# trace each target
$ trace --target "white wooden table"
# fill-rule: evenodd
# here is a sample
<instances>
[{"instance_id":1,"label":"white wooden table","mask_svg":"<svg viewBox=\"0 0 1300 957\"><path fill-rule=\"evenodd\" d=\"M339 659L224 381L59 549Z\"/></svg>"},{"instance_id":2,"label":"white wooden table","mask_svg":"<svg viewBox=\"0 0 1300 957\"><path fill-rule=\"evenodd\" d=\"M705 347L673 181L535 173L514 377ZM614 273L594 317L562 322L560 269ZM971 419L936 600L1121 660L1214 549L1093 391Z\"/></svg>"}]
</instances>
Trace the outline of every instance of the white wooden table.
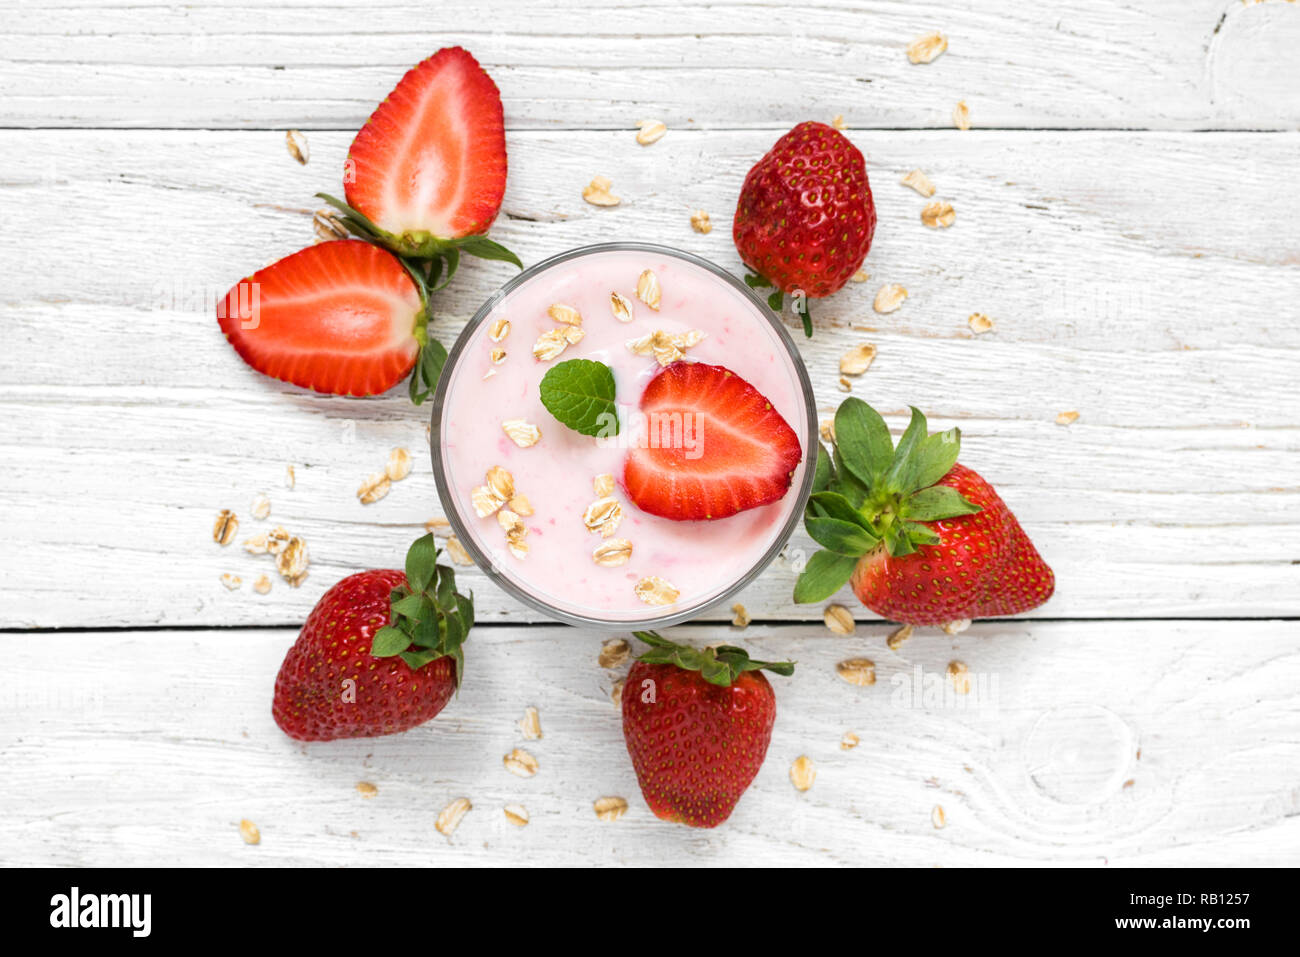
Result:
<instances>
[{"instance_id":1,"label":"white wooden table","mask_svg":"<svg viewBox=\"0 0 1300 957\"><path fill-rule=\"evenodd\" d=\"M0 862L8 864L1007 864L1267 864L1300 862L1300 154L1299 3L1218 0L781 4L610 2L415 4L4 2L0 4L0 447L0 625L7 631L0 697ZM621 673L596 664L603 635L546 624L466 568L480 611L463 692L440 718L404 736L299 747L270 721L273 674L308 610L330 583L360 568L392 566L439 507L426 459L426 414L400 394L358 401L309 394L253 374L219 336L211 303L241 276L311 241L315 191L336 189L350 136L410 64L453 42L472 49L503 89L511 178L495 236L530 263L580 243L631 238L678 245L740 271L729 222L744 172L793 123L842 115L867 158L880 220L867 281L815 305L817 337L801 342L824 416L839 403L838 356L861 340L878 345L877 362L853 387L901 429L908 403L964 433L963 457L1000 489L1058 575L1057 597L1022 620L980 622L956 637L928 629L891 652L887 626L859 607L857 635L831 636L816 608L792 605L793 559L812 546L803 533L742 599L757 623L739 633L726 612L673 633L800 660L795 678L776 681L780 712L766 765L727 826L705 833L656 822L640 798L609 692ZM215 512L230 507L256 532L249 502L261 491L313 555L306 584L253 594L260 560L210 540ZM436 304L446 342L511 268L471 261ZM413 450L419 468L378 504L361 506L354 489L397 445ZM897 181L919 166L958 211L953 229L924 229L920 198ZM955 658L984 681L982 708L922 694ZM949 52L926 67L907 63L906 44L934 28L950 37ZM858 689L836 678L834 663L857 655L876 660L878 684ZM449 841L432 828L438 809L463 795L475 806ZM612 178L622 206L597 210L579 191L598 173ZM501 756L525 745L542 765L529 781L506 773ZM885 281L911 291L901 311L880 317L870 302ZM786 772L801 753L817 762L814 788L795 792ZM623 820L598 822L591 801L609 794L630 800ZM515 725L527 705L539 707L545 738L524 743ZM666 120L669 135L645 149L632 129L645 116ZM298 165L284 149L286 128L307 133L311 162ZM993 315L997 331L974 338L969 313ZM500 808L522 802L532 823L514 829ZM261 844L245 845L236 826L245 817L261 827ZM973 129L952 128L956 101L969 103ZM693 208L712 214L712 234L690 230Z\"/></svg>"}]
</instances>

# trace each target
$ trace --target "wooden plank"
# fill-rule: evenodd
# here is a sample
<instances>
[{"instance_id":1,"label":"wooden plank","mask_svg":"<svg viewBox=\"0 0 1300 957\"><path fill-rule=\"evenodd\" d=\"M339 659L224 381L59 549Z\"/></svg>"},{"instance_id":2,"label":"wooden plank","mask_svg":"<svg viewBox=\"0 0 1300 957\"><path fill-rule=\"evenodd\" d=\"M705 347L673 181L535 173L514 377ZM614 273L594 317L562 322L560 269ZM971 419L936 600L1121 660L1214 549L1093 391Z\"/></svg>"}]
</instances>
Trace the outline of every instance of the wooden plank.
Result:
<instances>
[{"instance_id":1,"label":"wooden plank","mask_svg":"<svg viewBox=\"0 0 1300 957\"><path fill-rule=\"evenodd\" d=\"M1037 614L1049 617L1295 615L1300 608L1300 571L1294 548L1300 505L1293 460L1300 445L1300 252L1288 230L1261 227L1300 219L1300 200L1275 178L1300 143L1296 134L991 134L855 132L869 159L882 222L867 266L874 278L815 305L817 336L800 342L825 415L839 402L837 357L863 338L879 345L878 361L855 388L901 429L909 403L925 408L935 427L962 426L967 460L997 485L1059 574L1059 595ZM251 373L219 337L211 304L238 277L310 240L311 191L327 186L347 147L346 134L312 134L313 162L299 168L275 133L49 131L0 135L0 195L10 226L0 237L0 260L8 263L0 360L0 443L8 476L0 492L9 546L1 558L0 624L11 627L298 623L326 586L354 569L393 564L438 505L424 457L426 414L399 394L365 401L311 395ZM531 262L581 243L633 237L680 245L739 271L728 215L745 168L767 145L769 133L687 133L642 150L625 133L514 133L507 210L494 234ZM247 588L265 563L210 542L215 511L233 507L254 531L247 504L261 490L273 497L273 520L305 535L314 569L305 587L254 597ZM792 606L793 563L811 544L800 534L790 552L742 597L758 619L818 618L820 609ZM438 301L438 330L447 342L510 268L472 262ZM376 506L359 506L353 491L396 444L417 452L418 471ZM958 210L957 226L939 234L916 219L924 201L896 182L910 167L923 166ZM534 618L470 571L482 615L490 621ZM578 191L597 171L610 175L627 202L612 211L586 206ZM869 303L881 281L904 282L912 296L897 314L877 316ZM974 339L964 319L976 309L996 316L997 332ZM693 234L686 216L697 205L713 212L713 233ZM217 577L228 570L245 578L244 590L227 594ZM74 568L97 587L68 590L64 575ZM1080 421L1065 429L1052 421L1061 410L1080 409ZM297 466L297 489L283 489L284 467ZM1120 173L1143 168L1142 188Z\"/></svg>"},{"instance_id":2,"label":"wooden plank","mask_svg":"<svg viewBox=\"0 0 1300 957\"><path fill-rule=\"evenodd\" d=\"M859 128L947 128L955 102L968 101L976 126L994 128L1293 129L1300 119L1292 78L1293 52L1300 39L1300 10L1286 3L1243 4L1221 0L1060 0L1038 4L898 3L884 0L802 3L719 2L702 5L673 0L620 0L595 7L575 0L537 4L468 1L440 7L435 18L419 3L298 2L257 5L238 0L177 5L161 0L100 0L50 5L7 1L0 23L0 124L16 127L139 127L356 129L407 68L443 45L463 44L475 52L501 86L511 129L628 128L644 115L657 115L676 128L773 128L840 113ZM950 37L949 52L928 66L909 65L904 50L913 39L938 28Z\"/></svg>"},{"instance_id":3,"label":"wooden plank","mask_svg":"<svg viewBox=\"0 0 1300 957\"><path fill-rule=\"evenodd\" d=\"M793 679L775 679L780 710L766 763L729 822L713 832L694 831L655 820L640 797L608 690L625 669L605 672L594 660L604 635L554 627L481 629L471 640L466 680L459 696L435 721L399 737L301 746L283 736L269 718L270 683L293 631L152 632L8 638L0 739L8 779L0 797L0 855L8 865L564 864L995 865L1019 863L1229 865L1293 865L1300 861L1300 716L1294 692L1300 673L1296 622L1116 622L1104 623L985 623L957 636L917 634L894 654L884 647L884 626L862 627L854 638L836 638L801 627L751 628L739 637L758 655L799 659ZM877 685L855 688L835 677L836 661L864 654L877 661ZM438 809L463 795L475 805L449 841L432 829ZM943 696L944 669L954 658L965 661L977 681L971 697ZM526 747L541 763L537 776L524 781L505 772L500 758L514 747ZM801 795L788 783L788 766L803 753L817 764L816 784ZM596 821L591 801L608 794L627 798L630 811L616 824ZM544 739L524 742L515 725L528 705L539 707ZM500 811L507 801L525 804L532 822L520 831ZM236 825L246 817L261 827L261 845L244 846ZM673 634L716 642L720 631L695 628ZM378 797L364 801L354 789L359 780L377 785ZM840 749L841 736L852 729L862 740L855 750ZM947 824L941 831L930 823L934 806L943 806Z\"/></svg>"}]
</instances>

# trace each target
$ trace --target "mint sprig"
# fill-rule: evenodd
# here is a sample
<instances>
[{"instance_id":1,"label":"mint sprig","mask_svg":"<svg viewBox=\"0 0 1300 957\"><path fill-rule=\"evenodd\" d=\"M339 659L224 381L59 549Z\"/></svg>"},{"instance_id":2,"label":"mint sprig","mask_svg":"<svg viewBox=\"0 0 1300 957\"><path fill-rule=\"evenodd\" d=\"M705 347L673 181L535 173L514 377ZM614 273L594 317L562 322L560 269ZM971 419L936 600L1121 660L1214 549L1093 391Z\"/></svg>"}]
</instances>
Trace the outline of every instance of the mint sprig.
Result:
<instances>
[{"instance_id":1,"label":"mint sprig","mask_svg":"<svg viewBox=\"0 0 1300 957\"><path fill-rule=\"evenodd\" d=\"M615 400L615 384L612 371L606 364L586 359L572 359L554 365L542 378L539 388L542 403L559 422L582 434L592 436L610 436L619 434L619 425Z\"/></svg>"},{"instance_id":2,"label":"mint sprig","mask_svg":"<svg viewBox=\"0 0 1300 957\"><path fill-rule=\"evenodd\" d=\"M936 485L956 463L960 448L960 431L956 429L929 435L925 416L916 408L896 448L884 419L864 401L850 397L836 411L833 450L820 447L814 475L813 491L805 513L805 529L824 550L815 552L796 584L794 600L801 603L823 601L848 582L860 557L882 548L895 558L913 554L919 547L937 544L940 537L927 523L975 513L982 510L951 487Z\"/></svg>"},{"instance_id":3,"label":"mint sprig","mask_svg":"<svg viewBox=\"0 0 1300 957\"><path fill-rule=\"evenodd\" d=\"M411 544L406 557L405 569L407 584L391 591L391 623L379 629L373 636L371 654L378 658L400 656L413 671L441 657L452 657L455 662L457 687L460 682L464 665L462 646L475 622L472 595L468 597L456 592L453 568L436 562L440 553L432 534L426 534Z\"/></svg>"}]
</instances>

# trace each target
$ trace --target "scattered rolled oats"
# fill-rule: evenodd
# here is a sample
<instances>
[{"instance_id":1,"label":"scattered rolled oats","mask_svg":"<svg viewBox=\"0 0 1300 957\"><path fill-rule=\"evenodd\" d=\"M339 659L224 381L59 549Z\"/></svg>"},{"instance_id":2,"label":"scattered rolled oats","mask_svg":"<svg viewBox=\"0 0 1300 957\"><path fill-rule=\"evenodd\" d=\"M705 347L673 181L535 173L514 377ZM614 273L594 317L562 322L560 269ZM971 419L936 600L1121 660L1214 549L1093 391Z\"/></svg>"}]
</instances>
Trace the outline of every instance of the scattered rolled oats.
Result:
<instances>
[{"instance_id":1,"label":"scattered rolled oats","mask_svg":"<svg viewBox=\"0 0 1300 957\"><path fill-rule=\"evenodd\" d=\"M356 784L356 790L361 797L365 799L371 799L378 795L378 788L371 782L365 781L361 781Z\"/></svg>"},{"instance_id":2,"label":"scattered rolled oats","mask_svg":"<svg viewBox=\"0 0 1300 957\"><path fill-rule=\"evenodd\" d=\"M913 169L902 178L901 184L914 190L921 195L928 198L933 196L936 190L933 184L925 173L919 169Z\"/></svg>"},{"instance_id":3,"label":"scattered rolled oats","mask_svg":"<svg viewBox=\"0 0 1300 957\"><path fill-rule=\"evenodd\" d=\"M512 534L521 535L525 529L520 516L507 508L503 508L497 514L498 521L501 527L508 535Z\"/></svg>"},{"instance_id":4,"label":"scattered rolled oats","mask_svg":"<svg viewBox=\"0 0 1300 957\"><path fill-rule=\"evenodd\" d=\"M528 740L540 740L543 736L538 709L532 706L526 708L524 717L518 722L518 726L524 738Z\"/></svg>"},{"instance_id":5,"label":"scattered rolled oats","mask_svg":"<svg viewBox=\"0 0 1300 957\"><path fill-rule=\"evenodd\" d=\"M701 234L707 234L711 232L712 226L709 213L702 209L695 209L690 216L690 223L694 231Z\"/></svg>"},{"instance_id":6,"label":"scattered rolled oats","mask_svg":"<svg viewBox=\"0 0 1300 957\"><path fill-rule=\"evenodd\" d=\"M503 764L510 773L520 777L529 778L535 775L539 768L538 761L529 753L521 749L516 748L503 757Z\"/></svg>"},{"instance_id":7,"label":"scattered rolled oats","mask_svg":"<svg viewBox=\"0 0 1300 957\"><path fill-rule=\"evenodd\" d=\"M847 128L847 122L842 114L837 114L832 120L830 125L837 130L843 130Z\"/></svg>"},{"instance_id":8,"label":"scattered rolled oats","mask_svg":"<svg viewBox=\"0 0 1300 957\"><path fill-rule=\"evenodd\" d=\"M294 536L287 541L284 548L276 557L276 566L279 573L292 587L298 588L307 576L307 569L309 565L309 556L306 544L300 537Z\"/></svg>"},{"instance_id":9,"label":"scattered rolled oats","mask_svg":"<svg viewBox=\"0 0 1300 957\"><path fill-rule=\"evenodd\" d=\"M290 490L294 489L296 485L296 474L294 465L291 464L286 467L285 484L286 488Z\"/></svg>"},{"instance_id":10,"label":"scattered rolled oats","mask_svg":"<svg viewBox=\"0 0 1300 957\"><path fill-rule=\"evenodd\" d=\"M861 687L870 686L876 684L876 675L874 662L864 658L854 658L839 662L836 666L837 674L846 682Z\"/></svg>"},{"instance_id":11,"label":"scattered rolled oats","mask_svg":"<svg viewBox=\"0 0 1300 957\"><path fill-rule=\"evenodd\" d=\"M822 440L830 443L834 443L836 439L835 425L833 419L826 419L819 422L819 433Z\"/></svg>"},{"instance_id":12,"label":"scattered rolled oats","mask_svg":"<svg viewBox=\"0 0 1300 957\"><path fill-rule=\"evenodd\" d=\"M473 565L473 560L455 534L449 536L445 544L445 550L450 558L455 564L463 566L469 566Z\"/></svg>"},{"instance_id":13,"label":"scattered rolled oats","mask_svg":"<svg viewBox=\"0 0 1300 957\"><path fill-rule=\"evenodd\" d=\"M450 522L444 517L438 516L425 521L424 526L427 532L436 535L445 534L450 527Z\"/></svg>"},{"instance_id":14,"label":"scattered rolled oats","mask_svg":"<svg viewBox=\"0 0 1300 957\"><path fill-rule=\"evenodd\" d=\"M616 707L621 706L621 699L625 683L625 679L620 678L614 682L611 687L610 696L612 701Z\"/></svg>"},{"instance_id":15,"label":"scattered rolled oats","mask_svg":"<svg viewBox=\"0 0 1300 957\"><path fill-rule=\"evenodd\" d=\"M473 808L469 798L461 797L451 802L438 814L435 824L436 830L444 836L449 838L457 828L467 812Z\"/></svg>"},{"instance_id":16,"label":"scattered rolled oats","mask_svg":"<svg viewBox=\"0 0 1300 957\"><path fill-rule=\"evenodd\" d=\"M666 366L683 358L685 350L697 344L703 339L705 334L697 330L689 330L684 333L669 334L660 329L636 339L627 340L626 347L636 355L652 355L661 366Z\"/></svg>"},{"instance_id":17,"label":"scattered rolled oats","mask_svg":"<svg viewBox=\"0 0 1300 957\"><path fill-rule=\"evenodd\" d=\"M563 335L567 344L572 345L576 344L583 339L585 333L581 328L572 326L563 327Z\"/></svg>"},{"instance_id":18,"label":"scattered rolled oats","mask_svg":"<svg viewBox=\"0 0 1300 957\"><path fill-rule=\"evenodd\" d=\"M481 378L485 381L496 375L496 368L489 368L484 374Z\"/></svg>"},{"instance_id":19,"label":"scattered rolled oats","mask_svg":"<svg viewBox=\"0 0 1300 957\"><path fill-rule=\"evenodd\" d=\"M349 232L331 209L321 209L314 212L312 222L313 230L319 241L333 241L348 238Z\"/></svg>"},{"instance_id":20,"label":"scattered rolled oats","mask_svg":"<svg viewBox=\"0 0 1300 957\"><path fill-rule=\"evenodd\" d=\"M946 823L946 815L942 805L935 805L931 813L931 820L932 826L936 829L941 829L945 827Z\"/></svg>"},{"instance_id":21,"label":"scattered rolled oats","mask_svg":"<svg viewBox=\"0 0 1300 957\"><path fill-rule=\"evenodd\" d=\"M583 199L591 205L609 207L618 205L622 200L610 192L612 181L605 176L595 176L589 185L582 190Z\"/></svg>"},{"instance_id":22,"label":"scattered rolled oats","mask_svg":"<svg viewBox=\"0 0 1300 957\"><path fill-rule=\"evenodd\" d=\"M299 164L306 165L309 161L310 153L309 144L306 136L300 130L293 129L286 131L286 146L289 153Z\"/></svg>"},{"instance_id":23,"label":"scattered rolled oats","mask_svg":"<svg viewBox=\"0 0 1300 957\"><path fill-rule=\"evenodd\" d=\"M634 587L634 592L641 601L649 605L670 605L680 597L680 591L667 581L657 576L648 576L638 581Z\"/></svg>"},{"instance_id":24,"label":"scattered rolled oats","mask_svg":"<svg viewBox=\"0 0 1300 957\"><path fill-rule=\"evenodd\" d=\"M529 547L525 540L527 529L520 524L508 531L506 535L507 548L516 559L523 560L529 552Z\"/></svg>"},{"instance_id":25,"label":"scattered rolled oats","mask_svg":"<svg viewBox=\"0 0 1300 957\"><path fill-rule=\"evenodd\" d=\"M524 494L518 494L511 498L507 503L507 507L519 515L527 517L534 515L534 510L529 499Z\"/></svg>"},{"instance_id":26,"label":"scattered rolled oats","mask_svg":"<svg viewBox=\"0 0 1300 957\"><path fill-rule=\"evenodd\" d=\"M647 146L656 142L666 134L667 130L666 124L657 120L641 120L638 124L639 130L636 136L636 141L643 146Z\"/></svg>"},{"instance_id":27,"label":"scattered rolled oats","mask_svg":"<svg viewBox=\"0 0 1300 957\"><path fill-rule=\"evenodd\" d=\"M359 487L356 494L362 505L372 504L382 499L389 493L391 486L391 481L385 473L371 473Z\"/></svg>"},{"instance_id":28,"label":"scattered rolled oats","mask_svg":"<svg viewBox=\"0 0 1300 957\"><path fill-rule=\"evenodd\" d=\"M242 584L242 579L238 576L231 573L226 573L221 575L220 581L226 589L231 591L239 589Z\"/></svg>"},{"instance_id":29,"label":"scattered rolled oats","mask_svg":"<svg viewBox=\"0 0 1300 957\"><path fill-rule=\"evenodd\" d=\"M597 661L600 667L610 669L619 667L625 663L630 656L631 649L628 641L624 639L610 639L603 642Z\"/></svg>"},{"instance_id":30,"label":"scattered rolled oats","mask_svg":"<svg viewBox=\"0 0 1300 957\"><path fill-rule=\"evenodd\" d=\"M577 309L563 303L555 303L548 308L548 316L552 319L565 325L578 326L582 324L582 317Z\"/></svg>"},{"instance_id":31,"label":"scattered rolled oats","mask_svg":"<svg viewBox=\"0 0 1300 957\"><path fill-rule=\"evenodd\" d=\"M847 393L852 391L852 382L847 378L841 375L838 380L838 386L841 391Z\"/></svg>"},{"instance_id":32,"label":"scattered rolled oats","mask_svg":"<svg viewBox=\"0 0 1300 957\"><path fill-rule=\"evenodd\" d=\"M840 372L845 375L860 375L868 370L877 354L877 346L870 344L862 343L844 353L840 360Z\"/></svg>"},{"instance_id":33,"label":"scattered rolled oats","mask_svg":"<svg viewBox=\"0 0 1300 957\"><path fill-rule=\"evenodd\" d=\"M733 615L732 626L743 629L748 626L752 619L744 605L740 603L735 603L732 607Z\"/></svg>"},{"instance_id":34,"label":"scattered rolled oats","mask_svg":"<svg viewBox=\"0 0 1300 957\"><path fill-rule=\"evenodd\" d=\"M657 276L652 270L646 269L639 275L636 286L636 297L653 310L658 311L661 301L661 290Z\"/></svg>"},{"instance_id":35,"label":"scattered rolled oats","mask_svg":"<svg viewBox=\"0 0 1300 957\"><path fill-rule=\"evenodd\" d=\"M1072 424L1079 419L1080 415L1079 411L1065 411L1057 415L1055 421L1057 425L1067 426Z\"/></svg>"},{"instance_id":36,"label":"scattered rolled oats","mask_svg":"<svg viewBox=\"0 0 1300 957\"><path fill-rule=\"evenodd\" d=\"M598 532L605 538L610 537L621 523L623 516L623 511L620 503L612 497L606 497L591 503L584 512L583 519L585 525L589 531Z\"/></svg>"},{"instance_id":37,"label":"scattered rolled oats","mask_svg":"<svg viewBox=\"0 0 1300 957\"><path fill-rule=\"evenodd\" d=\"M968 667L964 662L954 660L949 663L946 670L947 676L958 694L967 694L971 689L971 679Z\"/></svg>"},{"instance_id":38,"label":"scattered rolled oats","mask_svg":"<svg viewBox=\"0 0 1300 957\"><path fill-rule=\"evenodd\" d=\"M614 290L610 295L610 302L612 314L618 321L626 323L633 321L633 308L631 303L625 296Z\"/></svg>"},{"instance_id":39,"label":"scattered rolled oats","mask_svg":"<svg viewBox=\"0 0 1300 957\"><path fill-rule=\"evenodd\" d=\"M881 286L876 295L873 305L874 310L881 314L887 314L896 311L908 296L908 290L900 284L887 284Z\"/></svg>"},{"instance_id":40,"label":"scattered rolled oats","mask_svg":"<svg viewBox=\"0 0 1300 957\"><path fill-rule=\"evenodd\" d=\"M256 824L250 820L246 819L242 819L239 824L239 828L240 834L244 842L249 845L256 845L260 843L260 831Z\"/></svg>"},{"instance_id":41,"label":"scattered rolled oats","mask_svg":"<svg viewBox=\"0 0 1300 957\"><path fill-rule=\"evenodd\" d=\"M605 567L614 567L624 565L630 558L634 547L629 539L611 538L598 545L593 549L592 558L596 564Z\"/></svg>"},{"instance_id":42,"label":"scattered rolled oats","mask_svg":"<svg viewBox=\"0 0 1300 957\"><path fill-rule=\"evenodd\" d=\"M620 797L608 796L596 799L593 805L594 811L598 819L603 822L612 822L617 820L625 814L628 808L628 802Z\"/></svg>"},{"instance_id":43,"label":"scattered rolled oats","mask_svg":"<svg viewBox=\"0 0 1300 957\"><path fill-rule=\"evenodd\" d=\"M291 539L290 533L282 526L277 526L265 535L266 547L266 551L271 554L277 556L281 555L287 547Z\"/></svg>"},{"instance_id":44,"label":"scattered rolled oats","mask_svg":"<svg viewBox=\"0 0 1300 957\"><path fill-rule=\"evenodd\" d=\"M841 739L840 746L841 750L851 750L859 745L860 739L856 732L849 731L844 733Z\"/></svg>"},{"instance_id":45,"label":"scattered rolled oats","mask_svg":"<svg viewBox=\"0 0 1300 957\"><path fill-rule=\"evenodd\" d=\"M495 365L499 365L505 361L507 354L505 350L501 349L494 349L490 351L490 360Z\"/></svg>"},{"instance_id":46,"label":"scattered rolled oats","mask_svg":"<svg viewBox=\"0 0 1300 957\"><path fill-rule=\"evenodd\" d=\"M485 477L486 487L489 493L500 502L505 502L514 497L516 490L513 475L506 469L500 466L495 465L486 470Z\"/></svg>"},{"instance_id":47,"label":"scattered rolled oats","mask_svg":"<svg viewBox=\"0 0 1300 957\"><path fill-rule=\"evenodd\" d=\"M567 337L565 328L555 328L543 332L536 341L533 347L533 356L540 361L549 361L556 358L563 353L570 343Z\"/></svg>"},{"instance_id":48,"label":"scattered rolled oats","mask_svg":"<svg viewBox=\"0 0 1300 957\"><path fill-rule=\"evenodd\" d=\"M814 762L806 755L801 755L791 765L789 775L792 784L798 791L806 792L813 786L816 776L816 770Z\"/></svg>"},{"instance_id":49,"label":"scattered rolled oats","mask_svg":"<svg viewBox=\"0 0 1300 957\"><path fill-rule=\"evenodd\" d=\"M937 32L917 38L907 47L907 54L909 61L913 64L926 64L931 62L946 51L948 42L944 35Z\"/></svg>"},{"instance_id":50,"label":"scattered rolled oats","mask_svg":"<svg viewBox=\"0 0 1300 957\"><path fill-rule=\"evenodd\" d=\"M503 809L506 819L513 825L517 827L525 827L529 822L529 815L524 805L514 803L505 805Z\"/></svg>"},{"instance_id":51,"label":"scattered rolled oats","mask_svg":"<svg viewBox=\"0 0 1300 957\"><path fill-rule=\"evenodd\" d=\"M956 635L968 629L972 623L970 619L961 619L948 622L940 627L947 635Z\"/></svg>"},{"instance_id":52,"label":"scattered rolled oats","mask_svg":"<svg viewBox=\"0 0 1300 957\"><path fill-rule=\"evenodd\" d=\"M489 326L488 335L489 339L493 342L501 342L509 335L511 328L511 324L509 320L503 317L494 320Z\"/></svg>"},{"instance_id":53,"label":"scattered rolled oats","mask_svg":"<svg viewBox=\"0 0 1300 957\"><path fill-rule=\"evenodd\" d=\"M955 221L955 211L950 203L937 201L927 205L921 212L921 220L927 228L949 228Z\"/></svg>"},{"instance_id":54,"label":"scattered rolled oats","mask_svg":"<svg viewBox=\"0 0 1300 957\"><path fill-rule=\"evenodd\" d=\"M598 497L603 498L611 496L615 489L615 481L613 475L609 473L603 473L594 477L593 484L593 489Z\"/></svg>"},{"instance_id":55,"label":"scattered rolled oats","mask_svg":"<svg viewBox=\"0 0 1300 957\"><path fill-rule=\"evenodd\" d=\"M385 468L385 476L392 481L401 481L409 475L412 467L410 453L404 448L398 447L391 449Z\"/></svg>"},{"instance_id":56,"label":"scattered rolled oats","mask_svg":"<svg viewBox=\"0 0 1300 957\"><path fill-rule=\"evenodd\" d=\"M235 539L239 523L235 513L227 509L223 509L218 513L213 530L213 540L222 547L227 546Z\"/></svg>"},{"instance_id":57,"label":"scattered rolled oats","mask_svg":"<svg viewBox=\"0 0 1300 957\"><path fill-rule=\"evenodd\" d=\"M263 595L268 594L272 588L272 581L266 574L260 574L253 584L253 590L257 593Z\"/></svg>"},{"instance_id":58,"label":"scattered rolled oats","mask_svg":"<svg viewBox=\"0 0 1300 957\"><path fill-rule=\"evenodd\" d=\"M909 624L903 624L890 634L887 639L887 645L891 651L897 652L904 642L910 638L913 632L913 626Z\"/></svg>"},{"instance_id":59,"label":"scattered rolled oats","mask_svg":"<svg viewBox=\"0 0 1300 957\"><path fill-rule=\"evenodd\" d=\"M493 494L487 486L480 486L473 489L471 493L471 503L478 517L485 518L495 513L504 504L502 499Z\"/></svg>"},{"instance_id":60,"label":"scattered rolled oats","mask_svg":"<svg viewBox=\"0 0 1300 957\"><path fill-rule=\"evenodd\" d=\"M968 324L973 333L977 335L983 334L992 331L995 326L994 322L988 315L981 313L972 313L968 318Z\"/></svg>"},{"instance_id":61,"label":"scattered rolled oats","mask_svg":"<svg viewBox=\"0 0 1300 957\"><path fill-rule=\"evenodd\" d=\"M855 628L855 622L852 614L845 606L838 604L833 604L826 607L824 611L824 621L827 627L832 633L843 636L853 635Z\"/></svg>"},{"instance_id":62,"label":"scattered rolled oats","mask_svg":"<svg viewBox=\"0 0 1300 957\"><path fill-rule=\"evenodd\" d=\"M541 439L541 432L539 428L523 419L512 419L501 422L502 428L506 435L520 448L527 448L535 445Z\"/></svg>"},{"instance_id":63,"label":"scattered rolled oats","mask_svg":"<svg viewBox=\"0 0 1300 957\"><path fill-rule=\"evenodd\" d=\"M864 283L870 279L870 274L864 270L858 269L850 278L850 282L857 283Z\"/></svg>"},{"instance_id":64,"label":"scattered rolled oats","mask_svg":"<svg viewBox=\"0 0 1300 957\"><path fill-rule=\"evenodd\" d=\"M956 106L953 111L952 117L954 125L960 130L966 131L970 129L970 111L968 106L963 99Z\"/></svg>"}]
</instances>

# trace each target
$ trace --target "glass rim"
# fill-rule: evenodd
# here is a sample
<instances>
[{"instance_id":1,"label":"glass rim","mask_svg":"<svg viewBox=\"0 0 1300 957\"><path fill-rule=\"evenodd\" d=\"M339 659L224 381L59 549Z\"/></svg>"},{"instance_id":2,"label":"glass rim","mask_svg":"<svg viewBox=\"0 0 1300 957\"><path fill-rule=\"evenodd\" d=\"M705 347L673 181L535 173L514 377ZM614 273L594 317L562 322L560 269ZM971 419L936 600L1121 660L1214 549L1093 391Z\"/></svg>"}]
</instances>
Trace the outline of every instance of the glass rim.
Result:
<instances>
[{"instance_id":1,"label":"glass rim","mask_svg":"<svg viewBox=\"0 0 1300 957\"><path fill-rule=\"evenodd\" d=\"M619 241L593 244L574 248L542 260L511 278L487 299L464 326L447 356L433 398L430 423L430 453L435 483L445 517L478 568L495 584L516 600L558 621L581 627L632 630L666 627L692 620L728 600L752 583L772 562L786 546L801 519L814 481L819 440L816 400L805 363L790 332L778 316L746 283L716 264L693 253L663 244ZM723 280L755 306L785 348L799 385L805 405L803 478L797 491L795 505L771 545L745 574L712 597L668 614L634 619L613 619L578 614L554 605L530 593L497 568L495 561L479 547L455 505L441 454L443 417L449 382L471 338L501 300L536 275L570 260L600 253L629 251L674 257L701 268Z\"/></svg>"}]
</instances>

